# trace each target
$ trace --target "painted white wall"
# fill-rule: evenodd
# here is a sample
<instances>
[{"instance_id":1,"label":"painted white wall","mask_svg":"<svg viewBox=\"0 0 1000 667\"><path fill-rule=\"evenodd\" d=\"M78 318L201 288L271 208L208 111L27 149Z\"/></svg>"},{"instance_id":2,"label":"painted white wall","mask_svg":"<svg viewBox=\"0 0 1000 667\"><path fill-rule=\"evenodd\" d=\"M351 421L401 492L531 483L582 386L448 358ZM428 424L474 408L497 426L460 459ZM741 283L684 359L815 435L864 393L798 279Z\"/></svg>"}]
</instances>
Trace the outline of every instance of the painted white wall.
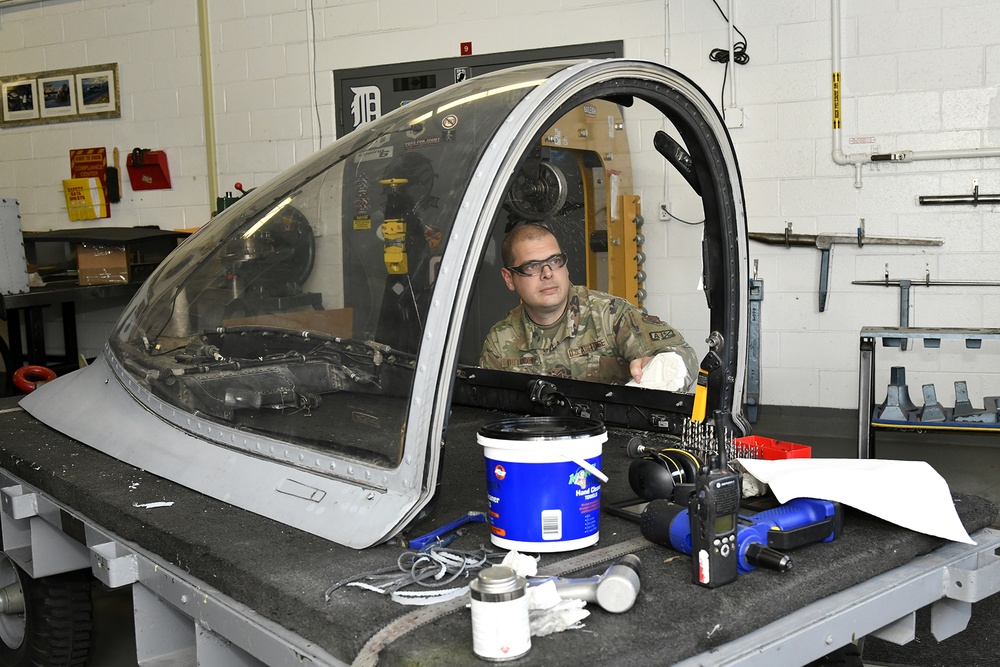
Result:
<instances>
[{"instance_id":1,"label":"painted white wall","mask_svg":"<svg viewBox=\"0 0 1000 667\"><path fill-rule=\"evenodd\" d=\"M749 64L728 69L746 122L731 132L741 165L751 231L781 231L791 221L795 232L854 234L862 218L868 235L941 238L941 248L838 246L833 251L828 309L818 313L819 251L750 244L764 286L762 348L762 400L764 404L856 408L860 327L898 325L898 288L852 286L851 281L893 278L961 280L1000 281L1000 224L996 206L920 207L919 195L970 194L975 180L983 194L1000 192L1000 160L984 158L863 166L858 189L853 168L835 164L831 157L831 0L735 0L735 22L748 40ZM729 102L730 89L723 90L724 66L707 58L712 48L727 48L728 27L710 0L211 0L209 12L219 191L258 186L333 140L333 69L458 56L460 42L473 41L475 54L622 39L626 56L666 63L691 77L722 105ZM133 193L127 185L108 225L184 228L202 225L210 211L196 0L47 0L0 10L0 76L107 62L119 62L122 118L0 130L0 195L19 199L24 230L68 228L60 183L68 174L68 149L96 146L162 148L170 160L173 190ZM1000 16L996 2L957 0L843 0L841 24L844 153L1000 147ZM973 400L1000 393L998 341L973 352L946 342L943 351L880 351L876 388L887 382L889 365L906 365L912 397L919 401L921 384L934 382L941 402L950 405L954 379L967 379ZM916 326L1000 327L1000 287L915 287L911 293L910 324ZM698 229L655 220L656 205L666 201L678 217L700 220L700 208L674 174L639 184L647 214L647 252L650 266L692 266L691 258L673 256L670 250ZM649 309L671 320L684 320L678 302L650 287ZM115 309L84 315L87 326L109 326ZM633 139L658 130L643 120L628 129Z\"/></svg>"}]
</instances>

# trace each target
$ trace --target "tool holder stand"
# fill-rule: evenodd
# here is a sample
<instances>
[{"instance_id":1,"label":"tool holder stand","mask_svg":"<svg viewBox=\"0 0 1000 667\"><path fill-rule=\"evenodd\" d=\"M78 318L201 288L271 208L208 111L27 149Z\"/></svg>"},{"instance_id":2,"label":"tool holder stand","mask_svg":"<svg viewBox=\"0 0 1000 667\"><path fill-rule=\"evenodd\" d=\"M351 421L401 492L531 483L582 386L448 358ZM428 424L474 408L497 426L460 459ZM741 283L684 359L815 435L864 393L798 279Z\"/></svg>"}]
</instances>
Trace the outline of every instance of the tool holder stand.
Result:
<instances>
[{"instance_id":1,"label":"tool holder stand","mask_svg":"<svg viewBox=\"0 0 1000 667\"><path fill-rule=\"evenodd\" d=\"M863 327L860 334L858 458L876 458L874 441L877 428L928 430L946 429L953 430L1000 431L996 413L999 407L997 397L984 397L984 410L973 408L965 381L955 383L956 404L952 408L944 407L938 402L934 385L929 384L922 387L922 405L916 405L910 401L903 368L893 368L885 403L877 405L874 385L876 341L881 340L882 347L896 347L906 350L911 341L922 340L925 348L939 348L943 339L962 340L968 349L980 349L984 340L1000 340L1000 329L972 328Z\"/></svg>"}]
</instances>

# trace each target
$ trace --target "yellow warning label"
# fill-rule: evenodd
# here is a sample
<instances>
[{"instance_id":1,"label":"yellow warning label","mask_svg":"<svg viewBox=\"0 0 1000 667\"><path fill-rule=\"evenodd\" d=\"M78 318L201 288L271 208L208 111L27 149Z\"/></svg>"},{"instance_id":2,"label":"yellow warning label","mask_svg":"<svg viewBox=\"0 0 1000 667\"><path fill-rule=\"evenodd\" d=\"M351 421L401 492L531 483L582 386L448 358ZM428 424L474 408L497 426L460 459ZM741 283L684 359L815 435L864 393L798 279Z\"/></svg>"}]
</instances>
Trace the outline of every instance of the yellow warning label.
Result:
<instances>
[{"instance_id":1,"label":"yellow warning label","mask_svg":"<svg viewBox=\"0 0 1000 667\"><path fill-rule=\"evenodd\" d=\"M841 85L840 72L832 72L832 113L833 129L841 129Z\"/></svg>"}]
</instances>

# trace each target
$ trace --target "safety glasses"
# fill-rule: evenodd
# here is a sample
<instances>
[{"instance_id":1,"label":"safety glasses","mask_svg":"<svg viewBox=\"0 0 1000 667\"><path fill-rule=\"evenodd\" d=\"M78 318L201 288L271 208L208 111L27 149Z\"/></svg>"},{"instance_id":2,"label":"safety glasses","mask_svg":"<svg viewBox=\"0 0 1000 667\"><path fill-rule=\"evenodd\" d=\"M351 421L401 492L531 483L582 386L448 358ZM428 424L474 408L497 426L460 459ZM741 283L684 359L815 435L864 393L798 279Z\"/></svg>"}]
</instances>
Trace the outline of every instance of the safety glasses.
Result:
<instances>
[{"instance_id":1,"label":"safety glasses","mask_svg":"<svg viewBox=\"0 0 1000 667\"><path fill-rule=\"evenodd\" d=\"M522 276L528 277L539 276L547 266L553 271L560 269L566 265L568 261L567 257L565 253L559 253L542 260L535 260L524 263L518 266L508 266L507 269Z\"/></svg>"}]
</instances>

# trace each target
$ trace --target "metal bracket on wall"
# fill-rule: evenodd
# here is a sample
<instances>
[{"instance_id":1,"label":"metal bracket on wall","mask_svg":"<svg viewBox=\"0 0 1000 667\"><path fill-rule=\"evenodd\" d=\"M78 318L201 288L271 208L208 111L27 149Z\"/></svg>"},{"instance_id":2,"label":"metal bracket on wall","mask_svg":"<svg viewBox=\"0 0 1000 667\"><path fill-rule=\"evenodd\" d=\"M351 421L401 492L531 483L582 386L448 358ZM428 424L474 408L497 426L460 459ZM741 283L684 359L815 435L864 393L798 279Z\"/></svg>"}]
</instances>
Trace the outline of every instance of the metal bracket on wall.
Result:
<instances>
[{"instance_id":1,"label":"metal bracket on wall","mask_svg":"<svg viewBox=\"0 0 1000 667\"><path fill-rule=\"evenodd\" d=\"M763 281L755 277L750 280L749 299L749 326L747 380L747 418L752 424L757 421L759 413L761 382L760 357L761 333L761 306L763 298ZM756 276L756 259L754 274Z\"/></svg>"},{"instance_id":2,"label":"metal bracket on wall","mask_svg":"<svg viewBox=\"0 0 1000 667\"><path fill-rule=\"evenodd\" d=\"M899 327L904 328L909 327L910 294L911 287L918 286L930 287L935 286L971 286L975 287L1000 286L1000 282L988 281L946 280L932 280L928 269L923 280L895 279L890 279L887 264L883 280L851 281L856 285L881 286L887 287L894 286L900 289L899 302ZM900 350L906 350L909 342L904 338L900 343Z\"/></svg>"},{"instance_id":3,"label":"metal bracket on wall","mask_svg":"<svg viewBox=\"0 0 1000 667\"><path fill-rule=\"evenodd\" d=\"M978 206L979 204L992 205L1000 203L1000 194L980 194L978 182L973 186L973 193L966 195L944 195L922 196L918 197L918 201L920 205L951 205L966 204L974 206Z\"/></svg>"},{"instance_id":4,"label":"metal bracket on wall","mask_svg":"<svg viewBox=\"0 0 1000 667\"><path fill-rule=\"evenodd\" d=\"M825 312L828 292L832 246L836 244L855 245L860 249L865 245L887 245L940 246L944 242L939 239L866 236L865 230L863 217L855 235L834 233L812 234L802 234L792 233L792 223L788 222L783 233L757 232L748 232L748 239L771 245L783 245L787 248L794 247L814 247L821 251L821 262L818 294L819 312Z\"/></svg>"}]
</instances>

